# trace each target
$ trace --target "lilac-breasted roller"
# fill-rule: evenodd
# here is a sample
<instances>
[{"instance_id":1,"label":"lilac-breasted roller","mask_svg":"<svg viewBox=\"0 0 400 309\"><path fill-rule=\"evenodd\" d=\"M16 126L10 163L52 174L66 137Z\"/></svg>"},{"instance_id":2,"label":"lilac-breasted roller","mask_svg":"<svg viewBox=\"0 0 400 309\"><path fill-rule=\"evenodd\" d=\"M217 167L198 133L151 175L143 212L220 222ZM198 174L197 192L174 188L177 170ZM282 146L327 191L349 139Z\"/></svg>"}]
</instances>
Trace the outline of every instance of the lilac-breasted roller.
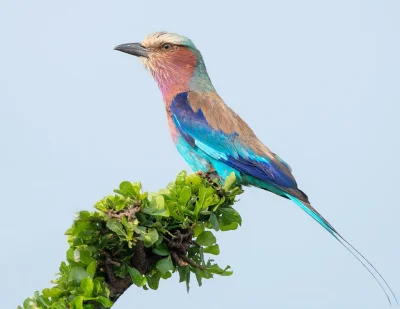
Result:
<instances>
[{"instance_id":1,"label":"lilac-breasted roller","mask_svg":"<svg viewBox=\"0 0 400 309\"><path fill-rule=\"evenodd\" d=\"M114 49L139 57L154 77L162 93L167 115L170 132L177 149L194 171L210 172L216 172L223 181L230 173L234 172L238 181L243 185L261 188L291 200L315 220L359 260L379 284L385 293L390 303L398 303L394 294L385 280L369 261L337 232L335 228L312 207L306 194L299 189L288 164L264 145L257 137L250 127L231 109L224 102L215 89L209 77L201 54L190 39L180 35L164 32L149 34L141 43L121 44Z\"/></svg>"}]
</instances>

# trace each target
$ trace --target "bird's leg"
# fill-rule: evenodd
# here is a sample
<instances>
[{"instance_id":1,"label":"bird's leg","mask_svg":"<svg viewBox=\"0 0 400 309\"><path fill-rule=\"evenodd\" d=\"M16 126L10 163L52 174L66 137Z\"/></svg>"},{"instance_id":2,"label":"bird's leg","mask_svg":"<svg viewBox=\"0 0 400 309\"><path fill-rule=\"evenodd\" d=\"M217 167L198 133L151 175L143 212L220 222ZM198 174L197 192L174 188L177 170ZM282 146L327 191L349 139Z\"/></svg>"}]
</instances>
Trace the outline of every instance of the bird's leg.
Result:
<instances>
[{"instance_id":1,"label":"bird's leg","mask_svg":"<svg viewBox=\"0 0 400 309\"><path fill-rule=\"evenodd\" d=\"M218 196L221 197L224 195L224 190L222 185L221 185L224 181L214 168L210 169L206 172L198 171L195 173L207 181L208 183L212 185L217 192Z\"/></svg>"}]
</instances>

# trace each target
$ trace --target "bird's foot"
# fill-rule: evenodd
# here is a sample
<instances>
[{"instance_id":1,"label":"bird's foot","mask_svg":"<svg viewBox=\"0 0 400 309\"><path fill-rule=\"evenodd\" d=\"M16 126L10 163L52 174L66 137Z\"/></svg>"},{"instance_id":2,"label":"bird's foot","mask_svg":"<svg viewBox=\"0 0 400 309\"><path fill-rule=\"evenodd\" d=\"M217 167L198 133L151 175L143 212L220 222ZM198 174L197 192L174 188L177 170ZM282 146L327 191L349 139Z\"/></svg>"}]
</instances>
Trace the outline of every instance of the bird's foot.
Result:
<instances>
[{"instance_id":1,"label":"bird's foot","mask_svg":"<svg viewBox=\"0 0 400 309\"><path fill-rule=\"evenodd\" d=\"M198 171L197 170L196 174L205 179L209 182L212 183L215 179L219 180L220 177L219 176L217 172L213 169L211 170L206 171L208 172Z\"/></svg>"}]
</instances>

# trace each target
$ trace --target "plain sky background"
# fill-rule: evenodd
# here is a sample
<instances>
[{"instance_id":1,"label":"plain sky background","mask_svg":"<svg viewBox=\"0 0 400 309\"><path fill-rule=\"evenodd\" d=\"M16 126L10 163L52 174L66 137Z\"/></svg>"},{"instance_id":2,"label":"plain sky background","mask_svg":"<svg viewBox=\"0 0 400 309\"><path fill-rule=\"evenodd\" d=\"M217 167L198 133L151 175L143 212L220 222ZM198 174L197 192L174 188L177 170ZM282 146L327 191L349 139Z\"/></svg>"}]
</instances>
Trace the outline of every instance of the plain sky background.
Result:
<instances>
[{"instance_id":1,"label":"plain sky background","mask_svg":"<svg viewBox=\"0 0 400 309\"><path fill-rule=\"evenodd\" d=\"M22 1L0 0L0 112L1 276L1 308L14 308L35 291L49 286L68 248L64 231L71 225L75 212L84 209L92 210L95 202L112 191L123 180L142 181L145 189L154 191L164 187L180 170L188 168L170 141L161 95L155 83L136 58L113 50L117 44L141 41L148 32L166 30L189 36L202 52L212 81L224 100L248 122L264 143L291 165L300 187L308 194L313 205L377 267L399 297L400 293L399 161L400 155L400 2L386 0L296 1L95 1ZM162 282L157 292L131 288L113 308L279 308L387 308L388 304L382 291L366 270L324 230L289 201L257 189L247 189L236 206L243 218L243 225L239 230L217 235L223 253L215 259L222 265L230 264L234 271L233 277L220 277L207 281L199 289L194 282L189 296L177 277Z\"/></svg>"}]
</instances>

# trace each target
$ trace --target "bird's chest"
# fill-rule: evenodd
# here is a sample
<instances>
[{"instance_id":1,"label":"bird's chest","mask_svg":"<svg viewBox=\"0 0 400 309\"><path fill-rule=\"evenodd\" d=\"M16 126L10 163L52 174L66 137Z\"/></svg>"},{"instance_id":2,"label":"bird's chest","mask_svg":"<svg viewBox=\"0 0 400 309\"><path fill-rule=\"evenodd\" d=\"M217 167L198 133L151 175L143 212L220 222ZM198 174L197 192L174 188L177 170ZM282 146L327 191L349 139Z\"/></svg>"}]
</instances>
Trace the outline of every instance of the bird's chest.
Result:
<instances>
[{"instance_id":1,"label":"bird's chest","mask_svg":"<svg viewBox=\"0 0 400 309\"><path fill-rule=\"evenodd\" d=\"M167 108L166 113L167 111L167 118L168 126L172 139L175 144L177 143L179 138L181 135L173 119L173 117L171 111Z\"/></svg>"},{"instance_id":2,"label":"bird's chest","mask_svg":"<svg viewBox=\"0 0 400 309\"><path fill-rule=\"evenodd\" d=\"M167 108L167 117L169 130L173 141L178 151L192 169L194 171L201 171L206 172L210 170L212 166L210 162L205 158L203 153L194 145L190 145L184 137L180 132L175 123L171 113Z\"/></svg>"}]
</instances>

